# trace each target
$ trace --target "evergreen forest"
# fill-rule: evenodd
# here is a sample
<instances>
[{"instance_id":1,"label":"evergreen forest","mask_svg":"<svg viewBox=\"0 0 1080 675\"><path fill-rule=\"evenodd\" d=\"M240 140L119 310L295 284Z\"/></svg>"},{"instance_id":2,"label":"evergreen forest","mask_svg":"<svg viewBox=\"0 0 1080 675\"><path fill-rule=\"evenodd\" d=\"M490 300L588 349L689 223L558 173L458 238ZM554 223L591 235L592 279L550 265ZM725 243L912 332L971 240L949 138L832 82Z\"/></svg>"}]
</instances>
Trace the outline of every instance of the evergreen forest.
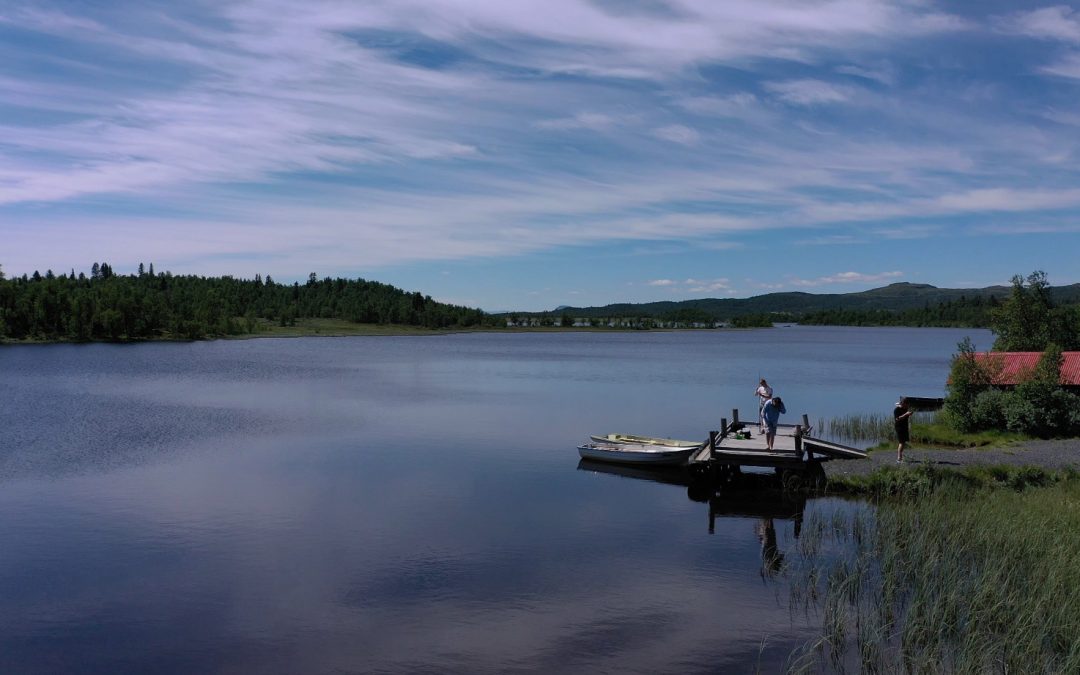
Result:
<instances>
[{"instance_id":1,"label":"evergreen forest","mask_svg":"<svg viewBox=\"0 0 1080 675\"><path fill-rule=\"evenodd\" d=\"M7 279L0 269L0 340L73 341L171 339L200 339L257 332L268 321L287 327L304 318L340 319L358 323L406 325L433 329L460 328L492 324L494 320L480 310L437 302L418 292L410 293L387 284L361 279L319 279L312 273L306 283L279 284L269 276L246 279L155 273L153 264L129 275L116 274L108 263L94 263L90 273L55 274L51 271Z\"/></svg>"}]
</instances>

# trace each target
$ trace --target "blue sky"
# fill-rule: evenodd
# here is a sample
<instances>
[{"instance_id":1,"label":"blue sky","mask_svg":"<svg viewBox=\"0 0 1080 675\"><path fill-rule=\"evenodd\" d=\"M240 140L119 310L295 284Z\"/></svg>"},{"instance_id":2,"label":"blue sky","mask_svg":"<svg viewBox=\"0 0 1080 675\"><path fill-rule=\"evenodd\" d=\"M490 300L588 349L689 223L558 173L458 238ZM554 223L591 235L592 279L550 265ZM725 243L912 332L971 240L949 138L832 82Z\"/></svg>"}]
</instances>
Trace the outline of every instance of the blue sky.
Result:
<instances>
[{"instance_id":1,"label":"blue sky","mask_svg":"<svg viewBox=\"0 0 1080 675\"><path fill-rule=\"evenodd\" d=\"M1042 268L1055 286L1080 280L1080 7L1061 4L911 0L303 0L226 0L175 2L0 2L0 263L7 274L88 267L101 259L125 273L142 261L177 273L267 275L283 281L318 276L361 276L489 310L755 295L771 291L848 292L904 281L951 287L985 286Z\"/></svg>"}]
</instances>

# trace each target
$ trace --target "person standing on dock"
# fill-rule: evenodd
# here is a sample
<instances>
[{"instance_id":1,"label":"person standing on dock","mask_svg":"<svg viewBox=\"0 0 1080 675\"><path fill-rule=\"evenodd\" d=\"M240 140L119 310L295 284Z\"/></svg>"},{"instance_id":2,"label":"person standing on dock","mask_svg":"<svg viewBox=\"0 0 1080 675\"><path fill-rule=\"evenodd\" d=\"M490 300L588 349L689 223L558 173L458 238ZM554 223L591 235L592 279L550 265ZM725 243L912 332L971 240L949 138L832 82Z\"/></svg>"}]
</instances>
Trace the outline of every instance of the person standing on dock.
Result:
<instances>
[{"instance_id":1,"label":"person standing on dock","mask_svg":"<svg viewBox=\"0 0 1080 675\"><path fill-rule=\"evenodd\" d=\"M786 409L780 397L775 397L766 401L762 409L762 418L766 427L766 442L768 451L772 451L777 430L779 415L786 412Z\"/></svg>"},{"instance_id":2,"label":"person standing on dock","mask_svg":"<svg viewBox=\"0 0 1080 675\"><path fill-rule=\"evenodd\" d=\"M759 399L759 425L761 433L765 433L765 423L762 414L763 409L767 401L771 399L773 395L773 391L764 378L762 378L757 389L756 388L755 394Z\"/></svg>"},{"instance_id":3,"label":"person standing on dock","mask_svg":"<svg viewBox=\"0 0 1080 675\"><path fill-rule=\"evenodd\" d=\"M906 397L901 397L894 409L894 425L898 441L897 454L897 463L902 463L904 459L904 449L909 441L910 433L910 419L914 412L910 408Z\"/></svg>"}]
</instances>

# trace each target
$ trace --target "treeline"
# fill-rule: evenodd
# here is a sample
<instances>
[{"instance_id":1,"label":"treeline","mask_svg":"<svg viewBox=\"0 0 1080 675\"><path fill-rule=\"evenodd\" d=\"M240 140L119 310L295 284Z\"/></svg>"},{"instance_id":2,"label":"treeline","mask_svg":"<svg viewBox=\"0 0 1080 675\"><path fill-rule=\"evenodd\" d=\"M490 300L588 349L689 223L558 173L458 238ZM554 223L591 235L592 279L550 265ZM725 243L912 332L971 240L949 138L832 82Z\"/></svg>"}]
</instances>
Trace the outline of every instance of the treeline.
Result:
<instances>
[{"instance_id":1,"label":"treeline","mask_svg":"<svg viewBox=\"0 0 1080 675\"><path fill-rule=\"evenodd\" d=\"M245 279L155 273L153 264L131 275L117 275L108 263L94 263L89 276L75 273L56 275L51 271L7 279L0 269L0 339L73 340L140 340L156 338L195 339L255 332L268 320L286 326L305 318L341 319L358 323L393 324L437 328L500 325L481 310L441 303L419 293L409 293L387 284L359 279L319 279L312 273L306 283L278 284L270 276Z\"/></svg>"},{"instance_id":2,"label":"treeline","mask_svg":"<svg viewBox=\"0 0 1080 675\"><path fill-rule=\"evenodd\" d=\"M963 296L956 300L945 301L936 305L898 311L881 309L866 310L850 309L831 309L805 313L798 316L797 322L806 325L884 326L935 327L958 327L985 328L991 326L992 316L1000 305L999 299L992 295L987 299L977 296L970 298Z\"/></svg>"}]
</instances>

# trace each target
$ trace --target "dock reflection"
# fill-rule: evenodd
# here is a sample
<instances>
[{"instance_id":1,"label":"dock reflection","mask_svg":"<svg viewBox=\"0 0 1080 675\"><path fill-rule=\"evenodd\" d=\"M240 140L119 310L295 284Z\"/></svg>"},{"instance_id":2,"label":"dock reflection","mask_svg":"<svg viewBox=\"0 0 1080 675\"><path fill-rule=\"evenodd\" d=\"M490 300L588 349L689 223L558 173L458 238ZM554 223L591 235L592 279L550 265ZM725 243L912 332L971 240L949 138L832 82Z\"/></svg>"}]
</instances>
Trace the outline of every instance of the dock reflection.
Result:
<instances>
[{"instance_id":1,"label":"dock reflection","mask_svg":"<svg viewBox=\"0 0 1080 675\"><path fill-rule=\"evenodd\" d=\"M761 544L762 565L761 572L763 577L770 577L778 573L783 564L783 555L778 549L775 520L790 520L794 522L794 535L797 539L801 533L807 499L804 494L782 490L776 476L769 474L745 474L739 482L717 485L701 481L683 467L637 467L582 460L577 465L578 470L613 475L625 478L678 486L686 488L688 498L695 502L708 504L708 533L715 533L715 519L727 517L755 519L754 531Z\"/></svg>"}]
</instances>

